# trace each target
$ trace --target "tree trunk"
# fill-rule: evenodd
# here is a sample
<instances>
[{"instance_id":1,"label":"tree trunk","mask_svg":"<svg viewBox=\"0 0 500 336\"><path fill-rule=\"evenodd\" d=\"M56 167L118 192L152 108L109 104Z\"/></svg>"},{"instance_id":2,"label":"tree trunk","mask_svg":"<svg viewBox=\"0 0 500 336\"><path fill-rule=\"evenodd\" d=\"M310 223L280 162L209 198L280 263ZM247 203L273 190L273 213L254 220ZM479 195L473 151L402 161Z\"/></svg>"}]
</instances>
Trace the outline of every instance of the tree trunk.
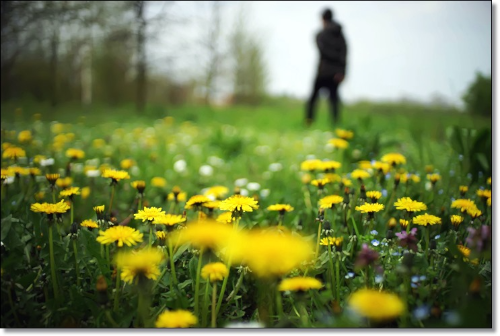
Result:
<instances>
[{"instance_id":1,"label":"tree trunk","mask_svg":"<svg viewBox=\"0 0 500 336\"><path fill-rule=\"evenodd\" d=\"M144 112L146 101L147 92L146 81L147 76L146 71L146 58L145 45L146 21L144 17L144 11L145 1L135 1L136 14L136 18L138 23L137 40L137 45L136 84L136 106L137 112L141 113Z\"/></svg>"}]
</instances>

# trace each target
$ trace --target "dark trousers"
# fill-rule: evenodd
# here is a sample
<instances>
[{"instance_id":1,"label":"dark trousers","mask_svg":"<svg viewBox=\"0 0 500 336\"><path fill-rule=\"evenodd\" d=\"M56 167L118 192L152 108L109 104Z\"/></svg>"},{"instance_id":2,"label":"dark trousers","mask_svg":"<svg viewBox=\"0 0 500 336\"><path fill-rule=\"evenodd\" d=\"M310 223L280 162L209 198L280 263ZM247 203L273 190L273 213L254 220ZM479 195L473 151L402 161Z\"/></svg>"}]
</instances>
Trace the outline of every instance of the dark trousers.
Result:
<instances>
[{"instance_id":1,"label":"dark trousers","mask_svg":"<svg viewBox=\"0 0 500 336\"><path fill-rule=\"evenodd\" d=\"M306 122L312 122L314 119L316 103L320 89L324 88L328 89L329 93L329 97L331 113L334 124L338 122L339 115L338 94L338 88L339 84L335 81L334 81L333 77L316 77L314 84L312 93L310 98L307 103L306 112Z\"/></svg>"}]
</instances>

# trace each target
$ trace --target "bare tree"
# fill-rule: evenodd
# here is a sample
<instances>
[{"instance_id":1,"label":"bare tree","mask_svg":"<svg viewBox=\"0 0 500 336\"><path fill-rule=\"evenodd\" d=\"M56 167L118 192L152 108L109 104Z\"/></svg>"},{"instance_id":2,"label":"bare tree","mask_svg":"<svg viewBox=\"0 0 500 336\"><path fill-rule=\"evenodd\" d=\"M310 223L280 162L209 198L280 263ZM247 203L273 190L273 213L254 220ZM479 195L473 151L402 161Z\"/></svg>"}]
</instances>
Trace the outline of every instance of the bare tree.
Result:
<instances>
[{"instance_id":1,"label":"bare tree","mask_svg":"<svg viewBox=\"0 0 500 336\"><path fill-rule=\"evenodd\" d=\"M205 103L209 105L216 95L217 93L217 81L220 71L220 66L223 56L221 49L221 3L217 1L212 2L210 19L205 31L207 32L202 41L203 46L208 59L205 69L204 79L205 93Z\"/></svg>"}]
</instances>

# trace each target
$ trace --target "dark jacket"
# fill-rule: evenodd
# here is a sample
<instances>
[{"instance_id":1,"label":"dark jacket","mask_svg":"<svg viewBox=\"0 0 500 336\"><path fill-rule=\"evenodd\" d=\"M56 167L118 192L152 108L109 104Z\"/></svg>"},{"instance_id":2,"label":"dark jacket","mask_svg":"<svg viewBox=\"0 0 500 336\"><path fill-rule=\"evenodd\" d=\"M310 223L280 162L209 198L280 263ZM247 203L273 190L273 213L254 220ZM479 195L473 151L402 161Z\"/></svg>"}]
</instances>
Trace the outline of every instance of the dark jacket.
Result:
<instances>
[{"instance_id":1,"label":"dark jacket","mask_svg":"<svg viewBox=\"0 0 500 336\"><path fill-rule=\"evenodd\" d=\"M331 77L338 73L345 74L346 68L346 64L347 46L342 31L342 26L335 22L331 22L328 26L319 32L316 37L316 41L320 54L320 61L319 63L317 77Z\"/></svg>"}]
</instances>

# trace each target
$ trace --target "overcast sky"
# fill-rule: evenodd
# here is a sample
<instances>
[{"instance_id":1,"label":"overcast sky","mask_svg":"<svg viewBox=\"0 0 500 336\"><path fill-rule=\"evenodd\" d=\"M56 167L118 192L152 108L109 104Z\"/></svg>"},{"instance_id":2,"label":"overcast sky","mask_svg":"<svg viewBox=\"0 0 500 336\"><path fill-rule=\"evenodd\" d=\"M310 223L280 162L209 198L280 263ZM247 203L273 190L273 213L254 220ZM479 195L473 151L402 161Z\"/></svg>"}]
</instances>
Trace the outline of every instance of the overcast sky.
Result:
<instances>
[{"instance_id":1,"label":"overcast sky","mask_svg":"<svg viewBox=\"0 0 500 336\"><path fill-rule=\"evenodd\" d=\"M267 1L244 3L249 28L262 39L269 75L269 92L279 94L285 93L305 98L309 95L318 62L318 54L314 40L315 33L321 28L320 14L325 7L334 10L334 19L342 25L348 48L348 64L346 80L341 88L341 95L347 102L365 98L374 100L412 98L427 101L436 93L445 97L452 103L460 104L460 98L467 86L474 78L477 71L491 75L491 5L489 1L425 2L332 1L280 2ZM175 63L178 68L185 68L187 75L193 68L193 59L199 56L190 42L199 40L205 24L204 18L209 14L210 4L197 2L175 2L171 8L171 12L185 18L194 18L193 23L172 29L158 44L168 49L175 45L186 50L184 57ZM229 33L242 6L240 2L223 2L222 9L224 31Z\"/></svg>"}]
</instances>

